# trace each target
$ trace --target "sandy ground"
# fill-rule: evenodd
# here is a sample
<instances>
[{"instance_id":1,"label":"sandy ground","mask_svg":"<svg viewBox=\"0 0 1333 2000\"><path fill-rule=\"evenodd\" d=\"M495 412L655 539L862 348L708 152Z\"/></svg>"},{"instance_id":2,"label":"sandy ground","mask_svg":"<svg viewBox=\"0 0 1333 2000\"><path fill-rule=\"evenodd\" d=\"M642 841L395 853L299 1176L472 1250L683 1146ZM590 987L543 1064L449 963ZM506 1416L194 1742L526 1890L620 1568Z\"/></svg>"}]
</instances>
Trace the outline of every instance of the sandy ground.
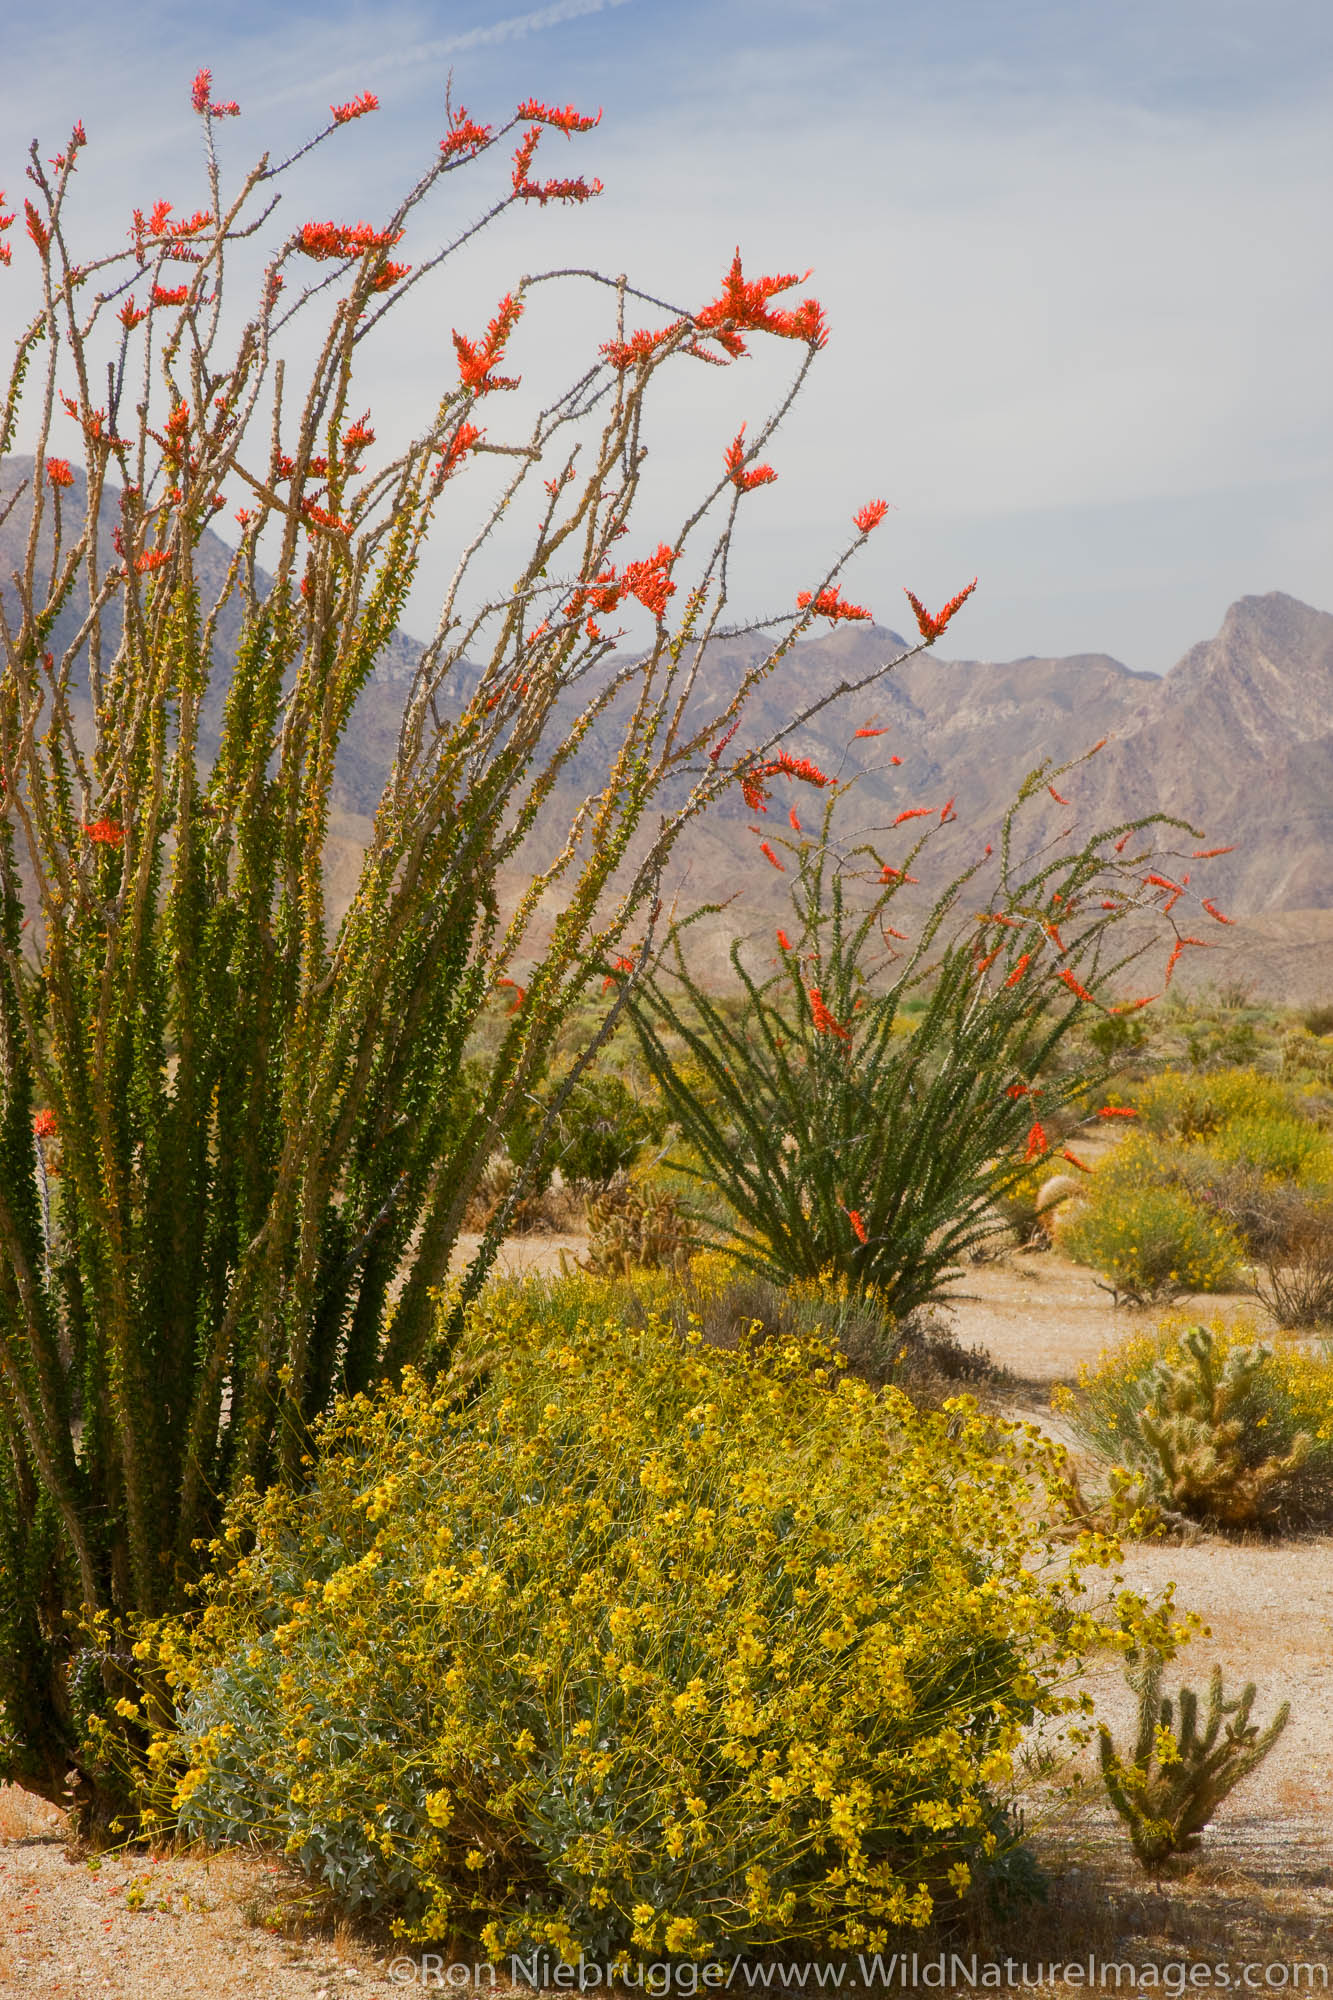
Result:
<instances>
[{"instance_id":1,"label":"sandy ground","mask_svg":"<svg viewBox=\"0 0 1333 2000\"><path fill-rule=\"evenodd\" d=\"M1220 1808L1198 1864L1177 1880L1151 1884L1137 1871L1083 1758L1030 1792L1034 1844L1052 1879L1048 1904L1025 1918L1014 1943L1052 1955L1137 1953L1156 1960L1241 1951L1327 1963L1333 1988L1333 1538L1236 1542L1205 1536L1187 1546L1131 1545L1120 1570L1127 1584L1154 1594L1174 1579L1179 1602L1208 1622L1167 1677L1204 1685L1214 1660L1223 1666L1228 1694L1254 1678L1260 1721L1287 1699L1293 1718L1265 1765ZM384 1995L422 1989L419 1967L405 1966L391 1941L319 1925L291 1908L296 1889L287 1871L257 1855L70 1858L59 1817L40 1802L0 1791L0 1995L128 2000L330 2000L341 1994ZM959 1335L1008 1370L1003 1406L1072 1441L1049 1407L1050 1388L1151 1316L1117 1309L1086 1273L1048 1252L969 1267L954 1312ZM506 1268L559 1271L562 1256L581 1253L579 1237L516 1238L501 1256ZM1089 1680L1100 1711L1123 1742L1133 1701L1117 1671L1107 1667ZM1245 1300L1209 1300L1201 1309L1241 1310ZM1095 1485L1098 1470L1082 1455L1081 1470Z\"/></svg>"}]
</instances>

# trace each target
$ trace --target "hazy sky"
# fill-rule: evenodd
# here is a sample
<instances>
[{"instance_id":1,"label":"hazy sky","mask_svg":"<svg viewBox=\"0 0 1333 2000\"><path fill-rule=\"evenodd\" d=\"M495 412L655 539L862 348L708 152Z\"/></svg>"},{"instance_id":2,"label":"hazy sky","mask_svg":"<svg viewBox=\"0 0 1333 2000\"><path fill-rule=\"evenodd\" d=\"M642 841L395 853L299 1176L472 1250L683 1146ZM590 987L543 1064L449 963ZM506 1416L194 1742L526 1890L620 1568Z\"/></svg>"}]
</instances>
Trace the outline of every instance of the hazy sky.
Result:
<instances>
[{"instance_id":1,"label":"hazy sky","mask_svg":"<svg viewBox=\"0 0 1333 2000\"><path fill-rule=\"evenodd\" d=\"M1107 650L1136 667L1164 670L1241 595L1280 589L1333 610L1333 401L1327 355L1333 290L1333 9L1323 0L563 0L527 11L507 0L325 5L97 6L12 10L0 87L0 182L14 206L29 137L53 153L78 115L89 131L79 196L91 232L123 233L130 208L167 195L185 212L201 199L189 80L202 63L244 114L219 133L229 167L316 129L331 102L373 88L383 109L347 130L300 195L312 216L373 220L435 150L446 82L478 117L497 122L528 94L605 112L588 139L543 141L544 171L599 174L608 192L584 210L524 208L434 293L421 288L392 349L367 375L364 402L418 407L455 376L449 327L480 329L503 288L525 270L592 263L684 304L705 301L739 242L750 271L806 268L833 332L796 420L769 453L782 477L753 500L739 582L755 606L783 605L842 537L852 507L881 494L895 505L846 585L884 623L903 624L903 584L937 602L978 572L979 588L944 649L975 658ZM756 420L779 373L761 356L744 376L679 363L656 444L663 537L740 419ZM18 224L13 268L0 272L0 337L10 344L34 261ZM477 209L505 172L493 155L483 178L448 183ZM473 210L433 217L441 241Z\"/></svg>"}]
</instances>

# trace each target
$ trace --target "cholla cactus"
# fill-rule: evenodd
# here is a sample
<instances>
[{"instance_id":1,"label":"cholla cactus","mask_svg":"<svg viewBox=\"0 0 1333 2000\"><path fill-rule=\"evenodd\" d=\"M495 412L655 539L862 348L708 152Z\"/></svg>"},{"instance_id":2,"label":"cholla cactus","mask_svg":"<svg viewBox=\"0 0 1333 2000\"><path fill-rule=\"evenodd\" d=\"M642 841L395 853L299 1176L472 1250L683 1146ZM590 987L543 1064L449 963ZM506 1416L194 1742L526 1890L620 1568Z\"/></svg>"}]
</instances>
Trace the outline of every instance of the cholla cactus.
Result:
<instances>
[{"instance_id":1,"label":"cholla cactus","mask_svg":"<svg viewBox=\"0 0 1333 2000\"><path fill-rule=\"evenodd\" d=\"M1161 1696L1163 1659L1154 1653L1129 1680L1139 1696L1138 1732L1131 1762L1120 1758L1106 1724L1100 1725L1100 1763L1109 1801L1128 1828L1134 1854L1146 1869L1157 1867L1171 1855L1193 1851L1221 1801L1262 1761L1287 1724L1291 1708L1285 1701L1264 1730L1249 1721L1257 1686L1250 1681L1236 1701L1224 1701L1222 1669L1215 1665L1210 1679L1206 1720L1200 1734L1198 1693L1182 1686L1176 1705Z\"/></svg>"},{"instance_id":2,"label":"cholla cactus","mask_svg":"<svg viewBox=\"0 0 1333 2000\"><path fill-rule=\"evenodd\" d=\"M1159 1498L1180 1513L1238 1527L1252 1524L1273 1512L1281 1484L1303 1464L1312 1443L1307 1433L1298 1434L1285 1455L1272 1454L1254 1463L1246 1456L1243 1411L1246 1396L1272 1351L1264 1346L1232 1347L1219 1369L1213 1332L1198 1324L1185 1333L1181 1361L1158 1363L1151 1400L1138 1417L1138 1433L1155 1462L1151 1473Z\"/></svg>"}]
</instances>

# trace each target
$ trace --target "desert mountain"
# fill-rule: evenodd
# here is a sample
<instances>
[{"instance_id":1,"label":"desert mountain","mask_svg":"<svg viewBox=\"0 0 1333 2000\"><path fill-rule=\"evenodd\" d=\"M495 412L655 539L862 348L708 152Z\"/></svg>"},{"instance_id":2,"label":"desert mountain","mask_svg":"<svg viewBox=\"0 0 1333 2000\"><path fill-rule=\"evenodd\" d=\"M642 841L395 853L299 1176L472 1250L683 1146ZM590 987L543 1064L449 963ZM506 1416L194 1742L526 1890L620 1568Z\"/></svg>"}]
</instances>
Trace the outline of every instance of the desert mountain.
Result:
<instances>
[{"instance_id":1,"label":"desert mountain","mask_svg":"<svg viewBox=\"0 0 1333 2000\"><path fill-rule=\"evenodd\" d=\"M1102 653L998 662L917 657L864 696L836 701L789 746L827 770L859 781L844 810L861 826L883 826L906 806L956 803L957 821L935 851L940 867L957 865L990 837L1022 778L1042 759L1063 765L1105 737L1105 747L1059 783L1070 809L1052 803L1042 837L1072 823L1093 828L1152 811L1177 815L1232 852L1207 863L1206 893L1243 922L1224 940L1243 975L1259 987L1301 999L1328 989L1333 958L1333 617L1279 592L1234 603L1215 637L1195 645L1165 676L1145 675ZM690 901L713 900L736 892L756 921L785 901L785 884L758 859L755 825L785 831L787 805L794 802L808 825L818 812L806 788L779 786L763 822L736 800L714 811L680 847L675 873ZM343 847L333 856L334 883L350 886L358 834L363 834L394 751L399 711L419 648L398 633L359 705L340 764ZM857 623L799 645L750 699L737 743L761 740L808 700L903 650L897 634ZM701 672L698 701L719 706L742 669L762 653L759 640L715 643ZM605 742L592 739L551 812L562 818L605 768ZM205 750L217 727L228 660L239 636L233 608L218 622L216 689L205 716ZM23 502L0 525L0 598L12 609L11 572L22 562ZM231 554L219 537L205 533L196 559L204 591L220 586ZM13 457L0 465L0 510L32 464ZM52 641L68 641L80 614L75 600L64 611ZM68 515L81 515L86 490L80 473L64 498ZM873 722L888 733L857 741L853 730Z\"/></svg>"}]
</instances>

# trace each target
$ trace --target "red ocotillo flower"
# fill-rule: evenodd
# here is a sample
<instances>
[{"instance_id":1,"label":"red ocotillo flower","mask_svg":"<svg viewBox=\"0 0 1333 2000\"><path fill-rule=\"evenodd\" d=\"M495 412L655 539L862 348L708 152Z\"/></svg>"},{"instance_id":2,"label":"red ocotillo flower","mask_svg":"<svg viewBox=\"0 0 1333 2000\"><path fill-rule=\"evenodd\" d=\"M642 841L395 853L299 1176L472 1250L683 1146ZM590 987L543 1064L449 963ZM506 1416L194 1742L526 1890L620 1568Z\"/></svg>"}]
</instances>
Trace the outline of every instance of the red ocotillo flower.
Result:
<instances>
[{"instance_id":1,"label":"red ocotillo flower","mask_svg":"<svg viewBox=\"0 0 1333 2000\"><path fill-rule=\"evenodd\" d=\"M873 615L870 609L844 600L834 586L827 586L815 595L808 591L799 592L796 600L798 609L811 608L817 613L835 623L841 620L870 620Z\"/></svg>"},{"instance_id":2,"label":"red ocotillo flower","mask_svg":"<svg viewBox=\"0 0 1333 2000\"><path fill-rule=\"evenodd\" d=\"M1137 1118L1140 1114L1133 1107L1105 1105L1099 1108L1096 1115L1103 1119L1126 1118Z\"/></svg>"},{"instance_id":3,"label":"red ocotillo flower","mask_svg":"<svg viewBox=\"0 0 1333 2000\"><path fill-rule=\"evenodd\" d=\"M503 357L504 348L523 311L523 303L511 294L505 294L489 324L485 336L475 344L455 329L451 334L458 358L460 377L464 386L478 396L494 389L518 387L519 378L496 377L492 372Z\"/></svg>"},{"instance_id":4,"label":"red ocotillo flower","mask_svg":"<svg viewBox=\"0 0 1333 2000\"><path fill-rule=\"evenodd\" d=\"M907 934L900 931L886 924L881 924L882 933L887 936L891 936L900 941L907 941Z\"/></svg>"},{"instance_id":5,"label":"red ocotillo flower","mask_svg":"<svg viewBox=\"0 0 1333 2000\"><path fill-rule=\"evenodd\" d=\"M1065 807L1069 806L1071 802L1056 791L1053 785L1048 784L1047 789L1053 799L1058 803Z\"/></svg>"},{"instance_id":6,"label":"red ocotillo flower","mask_svg":"<svg viewBox=\"0 0 1333 2000\"><path fill-rule=\"evenodd\" d=\"M1025 1163L1029 1163L1033 1160L1046 1154L1049 1150L1049 1142L1044 1129L1039 1121L1034 1121L1027 1134L1024 1158Z\"/></svg>"},{"instance_id":7,"label":"red ocotillo flower","mask_svg":"<svg viewBox=\"0 0 1333 2000\"><path fill-rule=\"evenodd\" d=\"M1024 953L1018 959L1005 981L1005 986L1010 987L1019 982L1027 971L1031 961L1031 953Z\"/></svg>"},{"instance_id":8,"label":"red ocotillo flower","mask_svg":"<svg viewBox=\"0 0 1333 2000\"><path fill-rule=\"evenodd\" d=\"M882 884L893 880L897 880L905 884L912 885L919 883L919 878L913 878L902 869L894 867L886 863L882 868L880 880Z\"/></svg>"},{"instance_id":9,"label":"red ocotillo flower","mask_svg":"<svg viewBox=\"0 0 1333 2000\"><path fill-rule=\"evenodd\" d=\"M804 281L798 274L784 274L748 280L743 275L740 251L737 247L719 296L694 315L695 323L705 335L717 341L731 358L739 358L747 352L742 334L760 330L781 337L800 339L821 348L828 337L823 311L815 299L807 298L795 310L769 310L770 299Z\"/></svg>"},{"instance_id":10,"label":"red ocotillo flower","mask_svg":"<svg viewBox=\"0 0 1333 2000\"><path fill-rule=\"evenodd\" d=\"M749 469L745 468L743 443L745 428L744 422L735 437L724 453L724 465L727 476L740 491L748 491L764 484L775 482L778 476L774 468L766 463Z\"/></svg>"},{"instance_id":11,"label":"red ocotillo flower","mask_svg":"<svg viewBox=\"0 0 1333 2000\"><path fill-rule=\"evenodd\" d=\"M790 952L792 948L789 938L783 929L779 928L777 931L777 939L780 949L784 952Z\"/></svg>"},{"instance_id":12,"label":"red ocotillo flower","mask_svg":"<svg viewBox=\"0 0 1333 2000\"><path fill-rule=\"evenodd\" d=\"M860 727L854 731L854 738L873 738L889 732L890 726L886 725L881 727Z\"/></svg>"},{"instance_id":13,"label":"red ocotillo flower","mask_svg":"<svg viewBox=\"0 0 1333 2000\"><path fill-rule=\"evenodd\" d=\"M379 109L379 101L377 95L370 91L365 91L357 97L342 104L330 106L332 118L336 124L342 124L354 120Z\"/></svg>"},{"instance_id":14,"label":"red ocotillo flower","mask_svg":"<svg viewBox=\"0 0 1333 2000\"><path fill-rule=\"evenodd\" d=\"M660 544L652 556L626 565L623 576L623 590L633 596L660 622L665 618L667 601L677 588L669 578L669 570L676 558L676 551L666 542Z\"/></svg>"},{"instance_id":15,"label":"red ocotillo flower","mask_svg":"<svg viewBox=\"0 0 1333 2000\"><path fill-rule=\"evenodd\" d=\"M1224 915L1210 899L1204 898L1201 905L1204 910L1216 921L1221 924L1232 924L1236 921Z\"/></svg>"},{"instance_id":16,"label":"red ocotillo flower","mask_svg":"<svg viewBox=\"0 0 1333 2000\"><path fill-rule=\"evenodd\" d=\"M707 754L710 761L716 765L724 749L736 733L740 725L739 716Z\"/></svg>"},{"instance_id":17,"label":"red ocotillo flower","mask_svg":"<svg viewBox=\"0 0 1333 2000\"><path fill-rule=\"evenodd\" d=\"M32 1120L32 1129L34 1137L41 1139L52 1137L57 1131L57 1122L54 1112L48 1109L36 1111Z\"/></svg>"},{"instance_id":18,"label":"red ocotillo flower","mask_svg":"<svg viewBox=\"0 0 1333 2000\"><path fill-rule=\"evenodd\" d=\"M599 350L610 366L619 372L625 372L630 368L648 362L655 351L680 330L685 322L677 320L656 332L646 329L638 329L624 342L614 341L603 343Z\"/></svg>"},{"instance_id":19,"label":"red ocotillo flower","mask_svg":"<svg viewBox=\"0 0 1333 2000\"><path fill-rule=\"evenodd\" d=\"M592 116L580 114L572 104L560 109L549 107L530 97L517 106L516 117L524 120L551 125L569 135L574 132L586 132L596 127L602 116L601 108Z\"/></svg>"},{"instance_id":20,"label":"red ocotillo flower","mask_svg":"<svg viewBox=\"0 0 1333 2000\"><path fill-rule=\"evenodd\" d=\"M449 133L440 142L440 151L447 160L457 155L471 157L489 142L492 128L478 123L470 119L465 107L460 105L457 112L451 115Z\"/></svg>"},{"instance_id":21,"label":"red ocotillo flower","mask_svg":"<svg viewBox=\"0 0 1333 2000\"><path fill-rule=\"evenodd\" d=\"M785 866L776 855L767 841L761 841L760 850L771 865L780 872L785 872Z\"/></svg>"},{"instance_id":22,"label":"red ocotillo flower","mask_svg":"<svg viewBox=\"0 0 1333 2000\"><path fill-rule=\"evenodd\" d=\"M1068 1148L1061 1148L1060 1157L1067 1161L1082 1173L1089 1173L1090 1169Z\"/></svg>"},{"instance_id":23,"label":"red ocotillo flower","mask_svg":"<svg viewBox=\"0 0 1333 2000\"><path fill-rule=\"evenodd\" d=\"M861 533L868 533L882 521L888 509L888 503L880 498L866 504L853 515L853 523Z\"/></svg>"},{"instance_id":24,"label":"red ocotillo flower","mask_svg":"<svg viewBox=\"0 0 1333 2000\"><path fill-rule=\"evenodd\" d=\"M794 832L799 834L803 831L802 826L794 806L789 809L789 821Z\"/></svg>"},{"instance_id":25,"label":"red ocotillo flower","mask_svg":"<svg viewBox=\"0 0 1333 2000\"><path fill-rule=\"evenodd\" d=\"M94 822L82 824L82 829L88 839L95 844L117 847L121 846L125 839L125 828L107 817L103 817Z\"/></svg>"},{"instance_id":26,"label":"red ocotillo flower","mask_svg":"<svg viewBox=\"0 0 1333 2000\"><path fill-rule=\"evenodd\" d=\"M850 1041L849 1031L839 1023L828 1008L818 987L813 986L807 989L814 1026L818 1032L831 1034L845 1041Z\"/></svg>"},{"instance_id":27,"label":"red ocotillo flower","mask_svg":"<svg viewBox=\"0 0 1333 2000\"><path fill-rule=\"evenodd\" d=\"M1078 980L1070 969L1066 968L1061 970L1058 976L1061 980L1077 998L1091 1004L1095 1004L1094 997Z\"/></svg>"},{"instance_id":28,"label":"red ocotillo flower","mask_svg":"<svg viewBox=\"0 0 1333 2000\"><path fill-rule=\"evenodd\" d=\"M857 1209L848 1209L847 1213L850 1224L859 1242L863 1244L868 1241L868 1233L863 1217Z\"/></svg>"},{"instance_id":29,"label":"red ocotillo flower","mask_svg":"<svg viewBox=\"0 0 1333 2000\"><path fill-rule=\"evenodd\" d=\"M905 809L898 814L892 824L895 826L918 817L933 816L936 809L923 807L921 808Z\"/></svg>"},{"instance_id":30,"label":"red ocotillo flower","mask_svg":"<svg viewBox=\"0 0 1333 2000\"><path fill-rule=\"evenodd\" d=\"M1215 847L1207 850L1195 850L1191 857L1195 859L1212 858L1234 851L1236 846L1232 845Z\"/></svg>"},{"instance_id":31,"label":"red ocotillo flower","mask_svg":"<svg viewBox=\"0 0 1333 2000\"><path fill-rule=\"evenodd\" d=\"M943 632L957 611L976 588L978 582L975 577L972 582L947 603L937 615L931 615L911 590L904 590L913 609L922 638L929 644L934 642Z\"/></svg>"},{"instance_id":32,"label":"red ocotillo flower","mask_svg":"<svg viewBox=\"0 0 1333 2000\"><path fill-rule=\"evenodd\" d=\"M46 461L46 477L54 488L67 488L73 485L74 475L69 461L61 458L51 458Z\"/></svg>"}]
</instances>

